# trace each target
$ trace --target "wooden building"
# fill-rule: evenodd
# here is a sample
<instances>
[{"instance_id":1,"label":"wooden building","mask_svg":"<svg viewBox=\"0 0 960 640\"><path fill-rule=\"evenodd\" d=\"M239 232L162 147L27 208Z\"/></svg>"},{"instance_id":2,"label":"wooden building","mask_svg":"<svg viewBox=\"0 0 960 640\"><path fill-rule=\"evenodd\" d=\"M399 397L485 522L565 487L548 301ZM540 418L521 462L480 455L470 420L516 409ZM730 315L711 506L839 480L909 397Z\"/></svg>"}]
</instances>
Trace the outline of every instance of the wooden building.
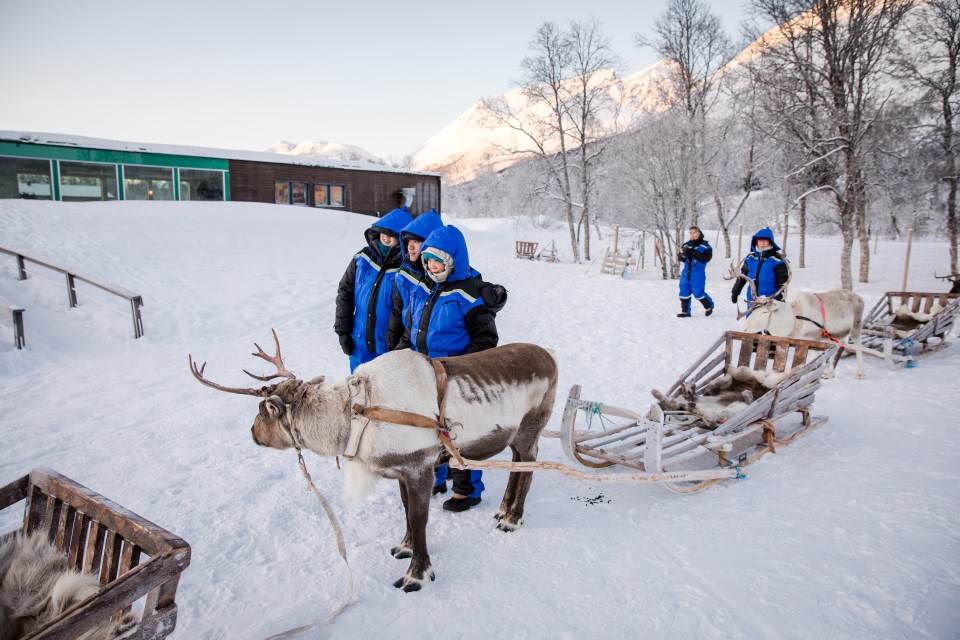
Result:
<instances>
[{"instance_id":1,"label":"wooden building","mask_svg":"<svg viewBox=\"0 0 960 640\"><path fill-rule=\"evenodd\" d=\"M406 171L375 163L267 153L132 143L62 135L0 131L0 198L23 198L65 201L114 200L234 200L343 210L378 216L405 204L414 215L433 209L441 210L440 174Z\"/></svg>"}]
</instances>

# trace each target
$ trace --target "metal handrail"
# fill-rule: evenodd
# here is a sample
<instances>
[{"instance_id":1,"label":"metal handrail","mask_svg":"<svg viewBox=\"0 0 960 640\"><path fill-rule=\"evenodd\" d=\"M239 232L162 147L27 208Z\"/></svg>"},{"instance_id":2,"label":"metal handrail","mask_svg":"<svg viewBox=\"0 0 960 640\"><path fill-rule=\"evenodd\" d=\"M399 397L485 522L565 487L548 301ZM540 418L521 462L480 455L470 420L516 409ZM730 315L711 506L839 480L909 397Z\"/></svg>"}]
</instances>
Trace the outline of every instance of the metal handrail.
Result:
<instances>
[{"instance_id":1,"label":"metal handrail","mask_svg":"<svg viewBox=\"0 0 960 640\"><path fill-rule=\"evenodd\" d=\"M14 344L17 349L22 349L25 345L23 317L24 309L10 306L4 303L0 303L0 316L6 317L10 319L13 326L14 340Z\"/></svg>"},{"instance_id":2,"label":"metal handrail","mask_svg":"<svg viewBox=\"0 0 960 640\"><path fill-rule=\"evenodd\" d=\"M135 340L144 335L140 308L144 305L141 295L116 286L104 284L66 269L25 255L19 252L0 246L0 252L16 257L19 280L27 279L25 264L27 262L64 274L66 278L68 301L70 307L78 306L76 290L76 281L78 280L130 301Z\"/></svg>"}]
</instances>

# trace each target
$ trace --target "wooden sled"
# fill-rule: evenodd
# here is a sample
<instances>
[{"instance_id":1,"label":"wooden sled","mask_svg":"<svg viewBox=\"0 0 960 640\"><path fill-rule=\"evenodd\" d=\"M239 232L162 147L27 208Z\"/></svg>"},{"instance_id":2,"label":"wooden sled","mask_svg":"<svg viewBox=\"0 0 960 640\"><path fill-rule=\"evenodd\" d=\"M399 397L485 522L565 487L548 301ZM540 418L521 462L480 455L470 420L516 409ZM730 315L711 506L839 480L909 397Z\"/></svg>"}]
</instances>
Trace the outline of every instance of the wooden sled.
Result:
<instances>
[{"instance_id":1,"label":"wooden sled","mask_svg":"<svg viewBox=\"0 0 960 640\"><path fill-rule=\"evenodd\" d=\"M780 445L785 445L825 423L827 417L811 418L809 411L821 378L837 348L832 344L730 331L726 333L669 388L665 395L669 398L680 398L685 385L694 385L697 391L736 367L749 367L759 372L790 373L767 392L711 429L701 416L679 411L668 411L655 401L646 417L629 410L580 399L580 385L574 385L568 398L561 425L561 445L568 457L586 467L601 468L618 464L638 470L675 491L686 493L698 491L724 479L743 477L742 469ZM576 417L582 410L593 429L578 432L575 428Z\"/></svg>"},{"instance_id":2,"label":"wooden sled","mask_svg":"<svg viewBox=\"0 0 960 640\"><path fill-rule=\"evenodd\" d=\"M516 257L518 258L531 259L531 260L537 257L536 253L538 245L538 243L529 241L515 241Z\"/></svg>"},{"instance_id":3,"label":"wooden sled","mask_svg":"<svg viewBox=\"0 0 960 640\"><path fill-rule=\"evenodd\" d=\"M933 292L886 292L863 320L862 343L864 347L880 353L893 367L901 367L913 360L930 354L946 346L946 337L953 327L956 314L960 311L960 294Z\"/></svg>"},{"instance_id":4,"label":"wooden sled","mask_svg":"<svg viewBox=\"0 0 960 640\"><path fill-rule=\"evenodd\" d=\"M180 575L190 562L191 550L184 540L52 470L34 469L30 474L0 488L0 509L5 509L20 501L24 502L23 532L45 531L56 547L67 554L71 567L99 576L102 589L27 636L30 640L75 638L111 618L131 610L133 604L144 597L142 613L135 627L122 634L123 639L162 639L174 631L177 615L175 597Z\"/></svg>"}]
</instances>

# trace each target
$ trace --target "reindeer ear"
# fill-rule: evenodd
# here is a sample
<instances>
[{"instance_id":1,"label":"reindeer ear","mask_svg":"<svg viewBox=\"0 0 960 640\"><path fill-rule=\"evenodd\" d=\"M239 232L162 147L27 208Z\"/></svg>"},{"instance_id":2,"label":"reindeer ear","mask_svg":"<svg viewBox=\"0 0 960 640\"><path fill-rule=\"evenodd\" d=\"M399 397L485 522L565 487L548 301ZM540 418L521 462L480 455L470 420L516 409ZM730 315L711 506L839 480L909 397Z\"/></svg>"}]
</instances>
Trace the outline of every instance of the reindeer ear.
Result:
<instances>
[{"instance_id":1,"label":"reindeer ear","mask_svg":"<svg viewBox=\"0 0 960 640\"><path fill-rule=\"evenodd\" d=\"M261 402L260 407L260 413L266 417L273 418L278 418L285 412L285 404L279 396L273 395Z\"/></svg>"},{"instance_id":2,"label":"reindeer ear","mask_svg":"<svg viewBox=\"0 0 960 640\"><path fill-rule=\"evenodd\" d=\"M326 377L321 375L313 378L307 382L310 385L319 385L323 383Z\"/></svg>"},{"instance_id":3,"label":"reindeer ear","mask_svg":"<svg viewBox=\"0 0 960 640\"><path fill-rule=\"evenodd\" d=\"M363 384L363 380L358 376L350 376L347 380L351 390L355 392L359 390Z\"/></svg>"}]
</instances>

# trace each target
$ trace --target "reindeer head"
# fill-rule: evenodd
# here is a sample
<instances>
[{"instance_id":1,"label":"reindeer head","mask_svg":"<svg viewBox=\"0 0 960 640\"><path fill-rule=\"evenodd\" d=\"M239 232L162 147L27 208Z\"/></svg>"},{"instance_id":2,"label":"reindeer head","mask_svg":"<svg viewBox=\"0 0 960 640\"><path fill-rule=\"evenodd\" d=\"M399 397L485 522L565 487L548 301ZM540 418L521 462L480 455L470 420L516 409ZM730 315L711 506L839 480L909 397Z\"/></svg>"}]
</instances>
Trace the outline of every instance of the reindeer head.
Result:
<instances>
[{"instance_id":1,"label":"reindeer head","mask_svg":"<svg viewBox=\"0 0 960 640\"><path fill-rule=\"evenodd\" d=\"M267 355L260 346L255 343L257 350L253 355L272 363L277 367L277 373L271 375L259 376L244 370L247 375L262 381L268 381L278 377L288 378L280 383L263 386L259 388L232 388L215 383L203 377L206 362L198 367L189 355L190 370L197 380L207 386L230 393L258 396L265 399L260 402L258 414L251 429L253 440L259 445L278 449L299 448L302 444L294 434L291 422L291 411L304 397L310 385L321 385L324 379L322 376L306 382L297 379L295 375L286 369L282 361L279 342L275 331L272 330L277 353L272 357Z\"/></svg>"}]
</instances>

